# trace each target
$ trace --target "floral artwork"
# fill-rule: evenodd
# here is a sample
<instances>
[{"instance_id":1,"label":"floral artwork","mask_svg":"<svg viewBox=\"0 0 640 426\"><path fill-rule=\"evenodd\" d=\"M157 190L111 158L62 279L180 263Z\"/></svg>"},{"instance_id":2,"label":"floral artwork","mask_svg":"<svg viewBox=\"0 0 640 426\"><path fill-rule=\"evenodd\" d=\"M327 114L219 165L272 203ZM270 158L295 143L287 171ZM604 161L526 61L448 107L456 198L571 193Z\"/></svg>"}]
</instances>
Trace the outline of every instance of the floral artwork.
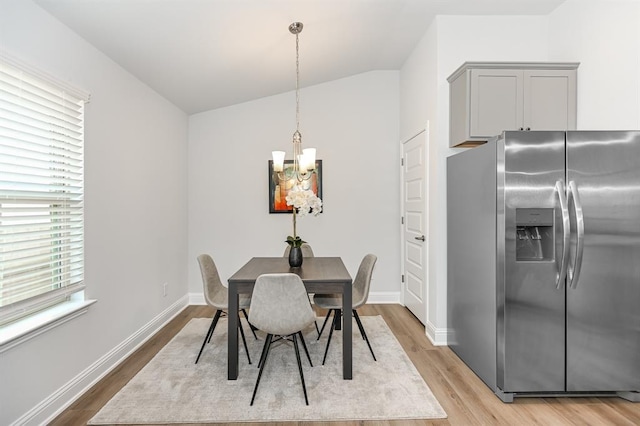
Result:
<instances>
[{"instance_id":1,"label":"floral artwork","mask_svg":"<svg viewBox=\"0 0 640 426\"><path fill-rule=\"evenodd\" d=\"M305 190L310 190L317 198L322 199L322 160L316 160L316 168L309 179L299 183L292 174L293 168L293 161L289 160L285 161L283 172L278 173L273 170L273 162L269 159L269 213L292 213L293 209L292 205L287 205L287 197L290 191L296 186L300 186Z\"/></svg>"}]
</instances>

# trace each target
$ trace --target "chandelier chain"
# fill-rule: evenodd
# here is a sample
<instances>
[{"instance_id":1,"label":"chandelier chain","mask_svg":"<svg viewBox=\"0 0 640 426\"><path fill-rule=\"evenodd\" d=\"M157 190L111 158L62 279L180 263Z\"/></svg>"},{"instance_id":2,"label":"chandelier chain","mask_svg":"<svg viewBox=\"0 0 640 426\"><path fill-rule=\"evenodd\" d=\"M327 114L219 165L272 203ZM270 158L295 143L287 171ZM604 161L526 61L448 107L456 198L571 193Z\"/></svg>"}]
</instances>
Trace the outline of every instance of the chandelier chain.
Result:
<instances>
[{"instance_id":1,"label":"chandelier chain","mask_svg":"<svg viewBox=\"0 0 640 426\"><path fill-rule=\"evenodd\" d=\"M296 115L296 129L292 136L293 148L293 154L292 167L285 167L285 151L273 151L273 159L274 171L278 173L278 179L286 182L285 187L293 180L295 186L303 186L307 189L310 188L310 180L315 174L316 165L315 156L316 151L315 148L302 149L302 136L299 131L300 115L300 72L299 49L299 34L302 30L303 26L302 22L294 22L289 27L289 31L296 36L296 79L295 83Z\"/></svg>"},{"instance_id":2,"label":"chandelier chain","mask_svg":"<svg viewBox=\"0 0 640 426\"><path fill-rule=\"evenodd\" d=\"M299 36L296 32L296 130L299 131Z\"/></svg>"}]
</instances>

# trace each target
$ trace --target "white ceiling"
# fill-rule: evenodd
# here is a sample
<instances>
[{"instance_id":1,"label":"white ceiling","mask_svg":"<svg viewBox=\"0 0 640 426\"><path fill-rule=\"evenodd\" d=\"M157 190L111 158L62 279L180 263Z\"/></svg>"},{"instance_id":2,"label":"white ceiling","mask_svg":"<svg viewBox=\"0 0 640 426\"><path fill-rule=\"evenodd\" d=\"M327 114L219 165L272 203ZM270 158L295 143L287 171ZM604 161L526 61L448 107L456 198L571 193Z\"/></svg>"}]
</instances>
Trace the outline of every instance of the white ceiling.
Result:
<instances>
[{"instance_id":1,"label":"white ceiling","mask_svg":"<svg viewBox=\"0 0 640 426\"><path fill-rule=\"evenodd\" d=\"M524 15L547 14L566 0L33 0L124 68L189 114L205 111L292 90L295 86L295 37L288 30L289 24L298 20L305 25L300 36L300 83L303 87L373 70L396 70L400 68L437 14L476 15Z\"/></svg>"}]
</instances>

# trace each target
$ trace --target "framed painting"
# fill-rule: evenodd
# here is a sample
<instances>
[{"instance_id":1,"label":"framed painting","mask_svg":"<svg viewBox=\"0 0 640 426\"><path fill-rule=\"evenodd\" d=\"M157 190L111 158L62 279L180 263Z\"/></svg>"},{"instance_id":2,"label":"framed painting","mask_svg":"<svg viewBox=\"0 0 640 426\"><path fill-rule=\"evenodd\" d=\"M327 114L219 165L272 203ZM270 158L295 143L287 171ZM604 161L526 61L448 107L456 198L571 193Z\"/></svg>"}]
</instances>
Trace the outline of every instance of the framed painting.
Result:
<instances>
[{"instance_id":1,"label":"framed painting","mask_svg":"<svg viewBox=\"0 0 640 426\"><path fill-rule=\"evenodd\" d=\"M292 206L287 206L286 201L286 197L289 191L297 181L293 175L293 160L285 160L284 165L284 171L279 173L273 170L273 160L268 160L269 178L269 213L292 213ZM302 182L303 188L312 190L316 196L322 199L322 160L316 160L316 168L309 179Z\"/></svg>"}]
</instances>

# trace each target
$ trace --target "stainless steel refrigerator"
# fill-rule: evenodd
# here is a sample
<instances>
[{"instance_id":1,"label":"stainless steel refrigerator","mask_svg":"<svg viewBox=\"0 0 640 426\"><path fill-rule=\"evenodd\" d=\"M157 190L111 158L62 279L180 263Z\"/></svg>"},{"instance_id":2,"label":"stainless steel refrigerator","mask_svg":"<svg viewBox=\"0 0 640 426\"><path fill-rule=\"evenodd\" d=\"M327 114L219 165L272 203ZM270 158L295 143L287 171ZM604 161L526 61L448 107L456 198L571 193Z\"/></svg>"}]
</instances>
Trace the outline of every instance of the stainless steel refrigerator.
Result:
<instances>
[{"instance_id":1,"label":"stainless steel refrigerator","mask_svg":"<svg viewBox=\"0 0 640 426\"><path fill-rule=\"evenodd\" d=\"M448 310L449 346L504 402L512 401L514 396L605 394L638 401L640 388L640 132L610 131L507 131L485 144L449 157L447 162L448 278Z\"/></svg>"}]
</instances>

